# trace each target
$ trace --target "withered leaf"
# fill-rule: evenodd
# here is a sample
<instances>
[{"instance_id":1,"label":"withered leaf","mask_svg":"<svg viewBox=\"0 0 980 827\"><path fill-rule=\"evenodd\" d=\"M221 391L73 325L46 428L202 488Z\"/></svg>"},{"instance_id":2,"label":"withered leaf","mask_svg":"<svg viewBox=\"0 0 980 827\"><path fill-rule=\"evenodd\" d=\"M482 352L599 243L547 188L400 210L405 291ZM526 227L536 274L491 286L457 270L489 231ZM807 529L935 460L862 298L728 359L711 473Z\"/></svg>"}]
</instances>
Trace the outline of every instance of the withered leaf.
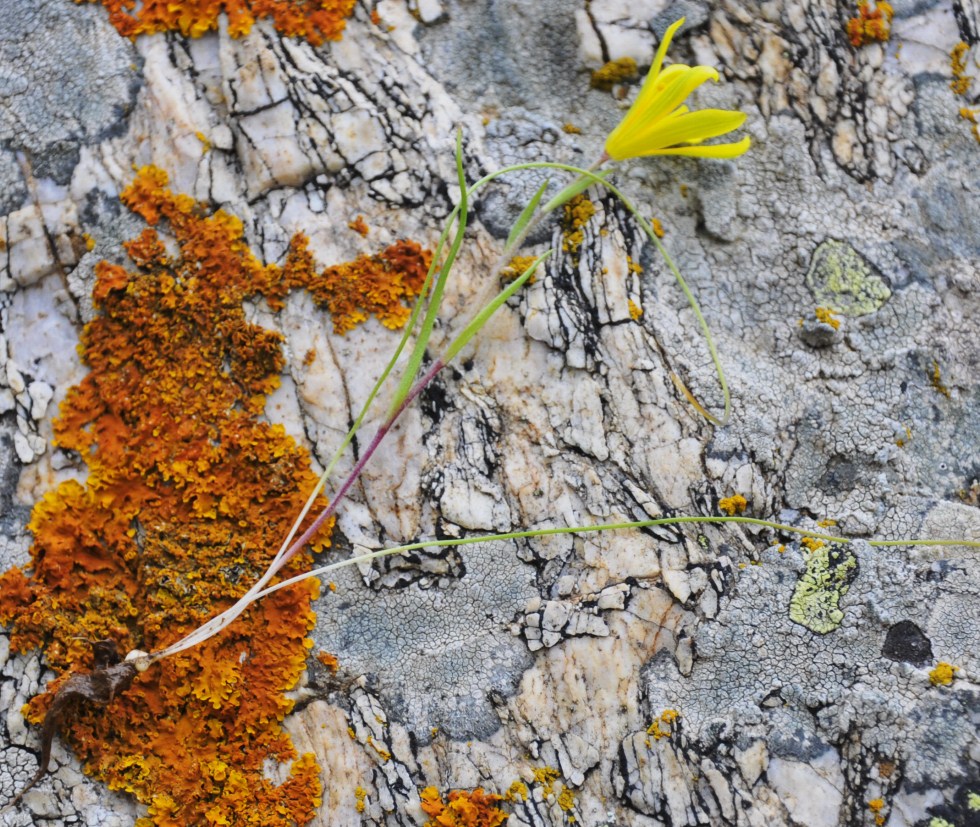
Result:
<instances>
[{"instance_id":1,"label":"withered leaf","mask_svg":"<svg viewBox=\"0 0 980 827\"><path fill-rule=\"evenodd\" d=\"M21 792L17 794L8 806L15 806L28 791L34 787L47 773L53 741L67 712L76 704L86 702L102 706L109 704L118 694L128 689L137 673L134 663L121 662L116 644L110 640L101 640L93 643L93 660L95 668L89 673L71 675L57 690L42 724L42 748L37 772Z\"/></svg>"}]
</instances>

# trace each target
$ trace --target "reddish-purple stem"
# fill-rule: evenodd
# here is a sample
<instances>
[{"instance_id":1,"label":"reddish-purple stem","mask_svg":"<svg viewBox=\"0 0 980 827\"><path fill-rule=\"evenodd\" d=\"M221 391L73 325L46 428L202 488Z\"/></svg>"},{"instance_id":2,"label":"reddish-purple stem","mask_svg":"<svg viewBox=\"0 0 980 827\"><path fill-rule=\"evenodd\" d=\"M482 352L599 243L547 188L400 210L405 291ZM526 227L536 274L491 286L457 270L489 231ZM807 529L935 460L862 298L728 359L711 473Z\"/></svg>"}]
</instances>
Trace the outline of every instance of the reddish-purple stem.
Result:
<instances>
[{"instance_id":1,"label":"reddish-purple stem","mask_svg":"<svg viewBox=\"0 0 980 827\"><path fill-rule=\"evenodd\" d=\"M446 364L438 358L411 389L399 405L378 430L360 458L334 496L332 500L300 537L295 540L275 565L273 573L277 572L305 546L335 512L339 504L357 479L368 461L389 432L398 418L415 398L432 380Z\"/></svg>"}]
</instances>

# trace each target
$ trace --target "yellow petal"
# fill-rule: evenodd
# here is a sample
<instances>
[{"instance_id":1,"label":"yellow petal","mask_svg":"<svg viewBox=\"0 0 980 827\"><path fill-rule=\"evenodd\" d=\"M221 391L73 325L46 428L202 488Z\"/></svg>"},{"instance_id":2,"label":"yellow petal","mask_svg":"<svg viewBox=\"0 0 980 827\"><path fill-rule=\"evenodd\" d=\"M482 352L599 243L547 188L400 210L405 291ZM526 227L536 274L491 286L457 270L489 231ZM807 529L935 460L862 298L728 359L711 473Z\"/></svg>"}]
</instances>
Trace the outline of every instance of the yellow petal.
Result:
<instances>
[{"instance_id":1,"label":"yellow petal","mask_svg":"<svg viewBox=\"0 0 980 827\"><path fill-rule=\"evenodd\" d=\"M659 46L653 62L638 95L626 117L635 110L644 108L656 94L656 86L666 52L675 33L686 20L682 17L668 28Z\"/></svg>"},{"instance_id":2,"label":"yellow petal","mask_svg":"<svg viewBox=\"0 0 980 827\"><path fill-rule=\"evenodd\" d=\"M698 146L689 146L669 148L643 153L647 156L678 155L676 156L707 158L728 159L737 157L745 153L750 147L751 139L747 136L737 142Z\"/></svg>"},{"instance_id":3,"label":"yellow petal","mask_svg":"<svg viewBox=\"0 0 980 827\"><path fill-rule=\"evenodd\" d=\"M653 102L644 110L638 111L632 119L628 114L623 123L629 123L629 129L644 129L653 121L668 116L698 87L709 79L717 81L719 77L715 69L706 66L686 67L671 75ZM677 67L673 66L663 74L662 78L667 79L667 73Z\"/></svg>"},{"instance_id":4,"label":"yellow petal","mask_svg":"<svg viewBox=\"0 0 980 827\"><path fill-rule=\"evenodd\" d=\"M615 150L622 153L621 157L637 157L654 154L658 151L686 143L696 143L708 138L724 134L741 126L745 119L744 113L724 110L704 110L691 113L676 114L652 123L642 131L632 132L616 143ZM614 154L610 151L610 156L616 158Z\"/></svg>"}]
</instances>

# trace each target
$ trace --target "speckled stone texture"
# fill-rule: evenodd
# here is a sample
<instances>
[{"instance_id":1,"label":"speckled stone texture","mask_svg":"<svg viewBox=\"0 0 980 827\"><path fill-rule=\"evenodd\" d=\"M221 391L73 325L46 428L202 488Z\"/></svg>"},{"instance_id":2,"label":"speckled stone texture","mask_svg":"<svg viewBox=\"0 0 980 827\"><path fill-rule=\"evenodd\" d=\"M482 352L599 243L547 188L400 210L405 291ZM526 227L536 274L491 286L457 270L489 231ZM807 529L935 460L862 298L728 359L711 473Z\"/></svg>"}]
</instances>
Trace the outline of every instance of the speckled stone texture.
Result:
<instances>
[{"instance_id":1,"label":"speckled stone texture","mask_svg":"<svg viewBox=\"0 0 980 827\"><path fill-rule=\"evenodd\" d=\"M340 511L331 559L400 542L681 514L718 514L720 498L742 494L751 515L867 539L980 536L978 438L980 434L980 145L964 112L979 111L980 12L968 1L895 2L891 41L852 47L845 28L857 5L827 0L754 3L641 0L391 0L357 6L341 42L315 48L261 23L248 35L118 37L101 8L58 0L9 0L0 27L0 556L2 569L27 561L29 508L58 482L85 470L50 444L56 407L84 372L75 350L99 260L125 261L121 243L143 227L116 199L140 164L164 167L174 188L241 217L250 246L266 261L281 261L292 233L303 231L321 268L406 237L432 244L455 200L454 129L463 127L469 180L507 163L536 160L591 164L636 89L591 90L590 72L612 58L633 57L644 71L666 26L686 14L670 58L717 67L724 82L698 90L695 104L745 110L753 148L734 162L640 159L619 166L613 180L666 230L664 241L700 302L718 345L734 400L731 422L717 429L698 416L670 379L675 372L712 411L722 402L705 344L672 275L621 206L599 191L579 250L564 250L557 222L539 228L528 251L557 250L544 269L408 412ZM313 647L338 656L336 674L312 658L287 725L299 750L316 753L325 790L316 825L421 825L420 788L527 789L505 805L511 827L701 825L964 827L980 818L980 554L960 547L807 549L792 537L732 525L614 532L428 550L344 570L320 599ZM293 293L279 313L256 303L250 319L285 334L286 372L266 411L325 463L398 339L373 320L341 337L305 293ZM479 201L430 351L434 354L470 316L513 219L545 177L530 172L490 188ZM56 743L52 772L16 809L0 810L0 825L132 825L146 808L84 776L74 756ZM18 710L51 677L37 653L13 656L0 635L0 803L35 773L39 741ZM966 43L966 92L951 90L951 49ZM938 662L956 666L951 683L929 680ZM365 239L347 227L360 214L371 230Z\"/></svg>"}]
</instances>

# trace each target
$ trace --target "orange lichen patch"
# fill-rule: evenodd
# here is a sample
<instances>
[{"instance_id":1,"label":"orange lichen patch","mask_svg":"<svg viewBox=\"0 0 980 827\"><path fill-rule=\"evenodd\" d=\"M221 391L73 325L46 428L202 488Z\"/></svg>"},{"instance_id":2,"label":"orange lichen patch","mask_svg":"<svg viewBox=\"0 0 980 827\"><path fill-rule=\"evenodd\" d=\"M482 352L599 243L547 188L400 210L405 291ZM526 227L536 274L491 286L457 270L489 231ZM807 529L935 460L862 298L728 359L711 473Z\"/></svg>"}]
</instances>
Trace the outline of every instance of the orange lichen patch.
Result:
<instances>
[{"instance_id":1,"label":"orange lichen patch","mask_svg":"<svg viewBox=\"0 0 980 827\"><path fill-rule=\"evenodd\" d=\"M233 603L264 571L316 481L307 453L278 425L262 420L267 395L277 387L284 363L281 335L247 322L243 303L260 295L275 305L292 286L324 291L301 236L295 238L284 266L262 265L243 242L241 221L167 190L165 173L145 167L121 198L153 226L164 222L173 242L170 253L154 228L125 245L135 266L98 265L93 295L99 314L84 329L79 350L90 373L68 392L53 428L58 445L80 455L89 468L85 484L69 480L48 493L34 508L29 527L34 536L31 576L13 568L0 578L0 620L10 625L10 644L16 652L44 646L47 663L61 676L25 709L29 721L40 722L58 687L76 667L90 666L92 640L111 638L120 651L161 649ZM254 606L220 635L146 671L106 709L80 708L62 732L92 775L150 805L144 824L294 824L311 820L322 789L313 756L298 756L280 723L294 704L283 694L297 682L305 666L318 583L315 579L277 591ZM268 761L292 763L288 779L276 787L266 773ZM296 556L283 573L296 573L312 561L308 552ZM312 552L329 546L329 526L314 539Z\"/></svg>"},{"instance_id":2,"label":"orange lichen patch","mask_svg":"<svg viewBox=\"0 0 980 827\"><path fill-rule=\"evenodd\" d=\"M506 822L509 815L495 805L504 800L500 795L484 793L483 788L477 788L471 791L461 790L450 791L445 801L437 789L431 785L420 791L421 808L430 818L425 827L496 827Z\"/></svg>"},{"instance_id":3,"label":"orange lichen patch","mask_svg":"<svg viewBox=\"0 0 980 827\"><path fill-rule=\"evenodd\" d=\"M348 223L348 227L359 234L363 237L366 237L369 232L369 228L364 219L363 215L358 215L354 220Z\"/></svg>"},{"instance_id":4,"label":"orange lichen patch","mask_svg":"<svg viewBox=\"0 0 980 827\"><path fill-rule=\"evenodd\" d=\"M831 327L835 330L840 329L840 322L832 308L822 307L818 307L814 309L814 314L818 322L829 325Z\"/></svg>"},{"instance_id":5,"label":"orange lichen patch","mask_svg":"<svg viewBox=\"0 0 980 827\"><path fill-rule=\"evenodd\" d=\"M959 667L953 665L945 662L939 662L929 673L930 683L934 686L948 686L952 684L956 672L959 671Z\"/></svg>"},{"instance_id":6,"label":"orange lichen patch","mask_svg":"<svg viewBox=\"0 0 980 827\"><path fill-rule=\"evenodd\" d=\"M729 516L743 513L747 507L747 501L741 494L736 494L732 496L720 499L719 504L719 509Z\"/></svg>"},{"instance_id":7,"label":"orange lichen patch","mask_svg":"<svg viewBox=\"0 0 980 827\"><path fill-rule=\"evenodd\" d=\"M592 72L590 82L590 87L604 91L610 91L615 86L638 77L638 70L636 60L630 57L624 57L608 62L598 69Z\"/></svg>"},{"instance_id":8,"label":"orange lichen patch","mask_svg":"<svg viewBox=\"0 0 980 827\"><path fill-rule=\"evenodd\" d=\"M386 328L394 329L404 325L411 312L408 302L418 295L425 280L431 258L429 253L414 242L402 240L391 245L379 254L372 256L362 255L352 262L328 267L317 282L308 287L314 298L327 306L331 313L335 332L344 334L373 314Z\"/></svg>"},{"instance_id":9,"label":"orange lichen patch","mask_svg":"<svg viewBox=\"0 0 980 827\"><path fill-rule=\"evenodd\" d=\"M317 660L331 671L334 672L338 671L339 663L337 657L325 651L320 651L316 656Z\"/></svg>"},{"instance_id":10,"label":"orange lichen patch","mask_svg":"<svg viewBox=\"0 0 980 827\"><path fill-rule=\"evenodd\" d=\"M883 0L878 0L874 7L866 0L858 0L858 15L848 20L846 29L851 43L855 48L877 41L884 42L889 40L891 33L891 24L894 14L893 6Z\"/></svg>"},{"instance_id":11,"label":"orange lichen patch","mask_svg":"<svg viewBox=\"0 0 980 827\"><path fill-rule=\"evenodd\" d=\"M819 539L811 537L803 537L800 541L800 545L810 552L815 552L825 546L825 543Z\"/></svg>"},{"instance_id":12,"label":"orange lichen patch","mask_svg":"<svg viewBox=\"0 0 980 827\"><path fill-rule=\"evenodd\" d=\"M247 35L257 20L271 19L279 32L290 37L304 37L314 46L341 39L346 23L355 5L355 0L178 0L143 0L139 4L134 0L76 0L76 2L99 2L108 10L110 22L124 36L133 38L139 35L175 31L189 37L196 38L219 27L219 15L227 14L229 36L236 38Z\"/></svg>"},{"instance_id":13,"label":"orange lichen patch","mask_svg":"<svg viewBox=\"0 0 980 827\"><path fill-rule=\"evenodd\" d=\"M577 126L569 122L562 125L562 129L565 133L570 134L581 134L582 130Z\"/></svg>"},{"instance_id":14,"label":"orange lichen patch","mask_svg":"<svg viewBox=\"0 0 980 827\"><path fill-rule=\"evenodd\" d=\"M875 824L878 825L883 825L885 821L885 818L882 812L885 806L885 801L879 797L868 802L868 808L874 816Z\"/></svg>"},{"instance_id":15,"label":"orange lichen patch","mask_svg":"<svg viewBox=\"0 0 980 827\"><path fill-rule=\"evenodd\" d=\"M651 226L654 233L660 239L664 238L665 234L665 230L660 220L655 217L651 219Z\"/></svg>"},{"instance_id":16,"label":"orange lichen patch","mask_svg":"<svg viewBox=\"0 0 980 827\"><path fill-rule=\"evenodd\" d=\"M628 299L628 307L631 319L637 321L643 316L643 308L631 299Z\"/></svg>"}]
</instances>

